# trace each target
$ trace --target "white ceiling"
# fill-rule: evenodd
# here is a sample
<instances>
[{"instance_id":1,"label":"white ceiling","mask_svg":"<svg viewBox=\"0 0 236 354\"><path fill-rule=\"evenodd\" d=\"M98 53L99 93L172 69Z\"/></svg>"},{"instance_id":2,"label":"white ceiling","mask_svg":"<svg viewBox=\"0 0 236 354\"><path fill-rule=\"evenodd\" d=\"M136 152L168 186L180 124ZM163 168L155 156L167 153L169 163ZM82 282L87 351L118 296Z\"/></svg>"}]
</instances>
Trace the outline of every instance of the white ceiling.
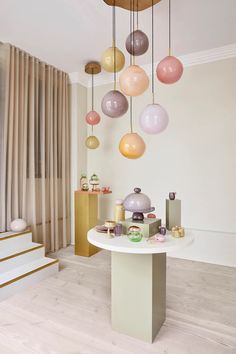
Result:
<instances>
[{"instance_id":1,"label":"white ceiling","mask_svg":"<svg viewBox=\"0 0 236 354\"><path fill-rule=\"evenodd\" d=\"M85 63L91 60L100 60L102 51L111 45L111 8L101 0L0 0L0 41L9 42L27 51L33 55L67 72L83 72ZM178 56L222 46L232 43L236 43L236 0L172 0L172 25L173 53ZM155 8L155 62L167 54L167 4L167 0L162 0ZM124 42L129 32L129 11L117 8L117 46L125 52ZM139 13L139 27L150 36L151 30L151 13L149 9ZM140 64L150 63L151 56L150 50L136 61Z\"/></svg>"}]
</instances>

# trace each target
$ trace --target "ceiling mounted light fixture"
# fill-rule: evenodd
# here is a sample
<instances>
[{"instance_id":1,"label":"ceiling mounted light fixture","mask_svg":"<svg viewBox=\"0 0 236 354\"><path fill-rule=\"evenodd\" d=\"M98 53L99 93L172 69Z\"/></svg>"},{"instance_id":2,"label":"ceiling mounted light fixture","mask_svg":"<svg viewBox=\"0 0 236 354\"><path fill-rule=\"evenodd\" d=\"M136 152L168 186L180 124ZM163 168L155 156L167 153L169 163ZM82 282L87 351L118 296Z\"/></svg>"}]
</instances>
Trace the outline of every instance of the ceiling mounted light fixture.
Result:
<instances>
[{"instance_id":1,"label":"ceiling mounted light fixture","mask_svg":"<svg viewBox=\"0 0 236 354\"><path fill-rule=\"evenodd\" d=\"M152 97L153 101L152 104L148 104L143 111L140 116L139 119L140 126L143 131L149 134L156 134L160 133L164 130L165 130L167 126L169 121L167 112L166 111L161 105L155 103L155 97L154 74L154 15L153 0L152 1L152 13L151 17L152 17L151 23L152 29Z\"/></svg>"},{"instance_id":2,"label":"ceiling mounted light fixture","mask_svg":"<svg viewBox=\"0 0 236 354\"><path fill-rule=\"evenodd\" d=\"M169 35L168 39L169 43L169 55L160 61L160 62L157 67L156 72L157 78L163 83L168 84L172 84L178 81L181 77L183 73L183 65L180 60L171 54L172 43L171 42L171 0L169 0L168 4L169 8L168 15L168 22L169 26L168 27Z\"/></svg>"}]
</instances>

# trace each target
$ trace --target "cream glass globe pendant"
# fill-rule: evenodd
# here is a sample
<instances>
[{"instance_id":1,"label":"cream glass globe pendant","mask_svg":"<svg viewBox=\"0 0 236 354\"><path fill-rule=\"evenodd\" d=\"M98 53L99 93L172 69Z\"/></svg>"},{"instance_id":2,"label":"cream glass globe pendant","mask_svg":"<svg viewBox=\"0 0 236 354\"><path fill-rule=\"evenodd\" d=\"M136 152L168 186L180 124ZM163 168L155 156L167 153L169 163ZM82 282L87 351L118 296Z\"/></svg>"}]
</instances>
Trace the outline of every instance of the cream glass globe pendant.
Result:
<instances>
[{"instance_id":1,"label":"cream glass globe pendant","mask_svg":"<svg viewBox=\"0 0 236 354\"><path fill-rule=\"evenodd\" d=\"M100 144L98 139L93 133L93 129L94 125L97 125L100 121L100 116L94 109L94 75L100 73L101 71L101 66L99 63L95 62L88 62L85 67L85 71L86 73L91 75L92 77L92 91L91 89L92 95L92 100L91 98L92 104L92 108L90 112L88 112L85 118L87 124L91 125L92 135L88 136L85 142L86 147L90 149L94 149L98 148Z\"/></svg>"},{"instance_id":2,"label":"cream glass globe pendant","mask_svg":"<svg viewBox=\"0 0 236 354\"><path fill-rule=\"evenodd\" d=\"M105 94L105 95L102 100L101 105L102 112L106 115L111 118L118 118L122 116L127 112L128 108L128 103L127 99L121 92L116 89L116 80L117 62L117 58L116 51L117 53L116 40L116 19L115 6L112 7L113 39L113 59L114 59L112 63L113 65L114 81L114 89Z\"/></svg>"},{"instance_id":3,"label":"cream glass globe pendant","mask_svg":"<svg viewBox=\"0 0 236 354\"><path fill-rule=\"evenodd\" d=\"M135 64L135 60L121 73L119 80L120 88L123 93L128 96L138 96L145 92L149 85L149 80L148 76L144 70L139 66ZM137 46L135 51L135 36L137 36L137 32L136 32L134 27L134 0L132 0L132 5L130 7L133 11L130 11L130 34L127 39L128 43L126 47L129 53L135 57L137 55L138 49L141 45L139 40L139 46Z\"/></svg>"},{"instance_id":4,"label":"cream glass globe pendant","mask_svg":"<svg viewBox=\"0 0 236 354\"><path fill-rule=\"evenodd\" d=\"M140 126L142 130L146 133L151 134L156 134L160 133L164 130L165 130L168 124L169 120L168 115L165 109L160 105L155 103L155 99L154 78L154 17L153 0L152 1L152 22L151 20L152 26L152 94L153 100L152 104L148 104L143 111L140 116L139 119Z\"/></svg>"},{"instance_id":5,"label":"cream glass globe pendant","mask_svg":"<svg viewBox=\"0 0 236 354\"><path fill-rule=\"evenodd\" d=\"M156 69L156 74L158 79L163 83L168 84L172 84L178 81L181 77L183 73L183 66L180 60L174 56L171 55L171 0L169 0L168 6L169 8L168 16L169 30L169 55L163 59L161 60Z\"/></svg>"}]
</instances>

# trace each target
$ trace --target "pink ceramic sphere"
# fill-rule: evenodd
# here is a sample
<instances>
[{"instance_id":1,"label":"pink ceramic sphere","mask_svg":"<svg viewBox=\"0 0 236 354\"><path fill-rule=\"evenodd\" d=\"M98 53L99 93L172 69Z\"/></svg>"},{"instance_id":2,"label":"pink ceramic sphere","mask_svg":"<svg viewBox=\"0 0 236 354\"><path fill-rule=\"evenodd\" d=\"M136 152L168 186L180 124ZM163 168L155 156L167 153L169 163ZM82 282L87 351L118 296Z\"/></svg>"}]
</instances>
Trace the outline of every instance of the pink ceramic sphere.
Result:
<instances>
[{"instance_id":1,"label":"pink ceramic sphere","mask_svg":"<svg viewBox=\"0 0 236 354\"><path fill-rule=\"evenodd\" d=\"M97 125L100 121L100 115L95 111L91 111L87 113L86 118L86 122L90 125Z\"/></svg>"},{"instance_id":2,"label":"pink ceramic sphere","mask_svg":"<svg viewBox=\"0 0 236 354\"><path fill-rule=\"evenodd\" d=\"M149 79L146 73L140 66L136 65L132 65L128 67L121 73L119 80L121 90L125 95L130 96L136 96L140 95L148 88L149 84Z\"/></svg>"},{"instance_id":3,"label":"pink ceramic sphere","mask_svg":"<svg viewBox=\"0 0 236 354\"><path fill-rule=\"evenodd\" d=\"M183 66L180 60L173 56L168 56L161 60L157 67L156 71L157 77L161 82L167 84L171 84L177 82L181 77L183 73Z\"/></svg>"},{"instance_id":4,"label":"pink ceramic sphere","mask_svg":"<svg viewBox=\"0 0 236 354\"><path fill-rule=\"evenodd\" d=\"M150 104L145 107L139 118L139 121L141 129L146 133L151 134L156 134L160 133L164 130L165 130L168 124L169 120L168 115L166 111L161 105L157 104Z\"/></svg>"}]
</instances>

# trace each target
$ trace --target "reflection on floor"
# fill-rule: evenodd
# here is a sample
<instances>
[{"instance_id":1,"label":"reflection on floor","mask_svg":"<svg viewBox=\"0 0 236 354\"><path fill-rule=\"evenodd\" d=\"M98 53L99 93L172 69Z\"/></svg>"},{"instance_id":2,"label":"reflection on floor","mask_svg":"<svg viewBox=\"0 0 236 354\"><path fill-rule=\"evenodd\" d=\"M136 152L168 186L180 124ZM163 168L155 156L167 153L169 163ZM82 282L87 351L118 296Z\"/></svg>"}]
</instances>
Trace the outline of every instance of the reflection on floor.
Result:
<instances>
[{"instance_id":1,"label":"reflection on floor","mask_svg":"<svg viewBox=\"0 0 236 354\"><path fill-rule=\"evenodd\" d=\"M20 354L94 354L149 354L236 354L236 268L225 267L170 258L168 262L167 295L167 319L153 344L147 344L124 335L112 331L110 325L110 252L103 251L90 258L77 257L73 255L73 247L69 247L53 255L60 259L61 270L57 275L42 281L37 285L0 303L0 350L1 354L15 353Z\"/></svg>"}]
</instances>

